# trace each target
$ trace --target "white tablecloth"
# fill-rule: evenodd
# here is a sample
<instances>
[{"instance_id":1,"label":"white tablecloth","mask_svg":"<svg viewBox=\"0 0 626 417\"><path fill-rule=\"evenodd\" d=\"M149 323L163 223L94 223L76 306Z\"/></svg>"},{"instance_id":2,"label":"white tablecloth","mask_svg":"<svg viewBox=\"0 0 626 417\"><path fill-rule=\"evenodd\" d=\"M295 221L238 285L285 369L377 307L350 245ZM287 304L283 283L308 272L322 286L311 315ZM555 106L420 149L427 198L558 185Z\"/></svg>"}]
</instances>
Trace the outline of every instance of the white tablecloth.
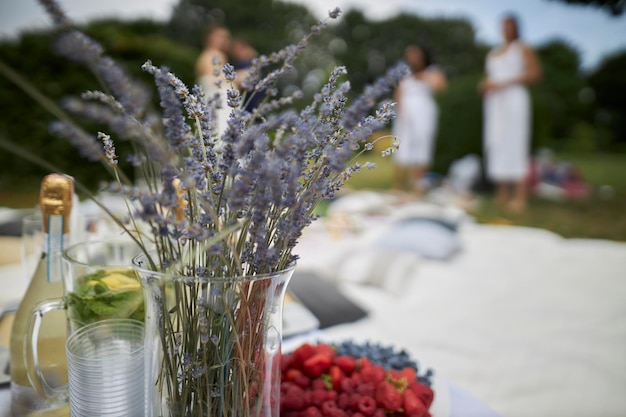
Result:
<instances>
[{"instance_id":1,"label":"white tablecloth","mask_svg":"<svg viewBox=\"0 0 626 417\"><path fill-rule=\"evenodd\" d=\"M584 417L588 416L623 417L626 413L626 244L602 240L565 239L544 230L519 227L465 224L458 230L462 249L448 261L429 260L398 251L379 257L374 242L395 221L393 214L381 217L348 216L348 222L342 225L317 222L305 232L296 251L301 257L298 268L314 270L335 280L345 294L370 311L370 316L358 322L334 327L324 330L324 337L335 340L350 338L383 342L407 349L422 363L433 368L448 389L451 400L451 417L498 415L507 417L554 416ZM12 269L0 268L0 301L17 296L24 287L18 266ZM0 392L0 410L7 405L5 390ZM374 270L386 276L371 277ZM386 262L383 269L375 262Z\"/></svg>"}]
</instances>

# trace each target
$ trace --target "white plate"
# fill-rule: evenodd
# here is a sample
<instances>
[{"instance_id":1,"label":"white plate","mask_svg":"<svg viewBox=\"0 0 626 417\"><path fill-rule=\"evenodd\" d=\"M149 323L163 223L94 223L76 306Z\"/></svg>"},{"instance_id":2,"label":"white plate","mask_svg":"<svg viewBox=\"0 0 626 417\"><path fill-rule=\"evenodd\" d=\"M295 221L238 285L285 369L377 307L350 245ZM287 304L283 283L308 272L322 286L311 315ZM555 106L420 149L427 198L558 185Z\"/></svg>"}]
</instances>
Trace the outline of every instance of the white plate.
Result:
<instances>
[{"instance_id":1,"label":"white plate","mask_svg":"<svg viewBox=\"0 0 626 417\"><path fill-rule=\"evenodd\" d=\"M432 383L431 387L434 392L434 399L429 410L432 417L450 417L451 407L451 400L449 388L442 378L438 378L436 375L431 378Z\"/></svg>"}]
</instances>

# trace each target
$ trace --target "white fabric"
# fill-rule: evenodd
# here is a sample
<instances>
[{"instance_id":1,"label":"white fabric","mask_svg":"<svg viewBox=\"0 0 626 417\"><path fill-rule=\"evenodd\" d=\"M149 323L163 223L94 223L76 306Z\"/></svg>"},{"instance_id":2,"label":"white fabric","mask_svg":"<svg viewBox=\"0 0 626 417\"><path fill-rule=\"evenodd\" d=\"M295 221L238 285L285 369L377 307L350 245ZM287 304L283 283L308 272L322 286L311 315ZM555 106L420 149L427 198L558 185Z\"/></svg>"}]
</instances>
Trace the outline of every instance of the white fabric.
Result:
<instances>
[{"instance_id":1,"label":"white fabric","mask_svg":"<svg viewBox=\"0 0 626 417\"><path fill-rule=\"evenodd\" d=\"M325 339L336 340L378 341L406 348L425 365L432 366L437 374L453 382L505 417L586 416L620 417L626 415L626 287L626 243L586 239L564 239L550 232L539 229L466 223L460 230L464 250L447 262L421 259L414 270L405 269L404 288L398 291L397 280L391 293L383 286L362 285L355 283L349 268L341 267L342 258L353 264L359 250L364 264L370 263L372 243L393 224L388 218L371 218L363 222L367 227L360 233L328 234L322 221L306 231L296 252L301 255L298 268L334 274L345 294L370 311L370 315L359 322L325 329Z\"/></svg>"},{"instance_id":2,"label":"white fabric","mask_svg":"<svg viewBox=\"0 0 626 417\"><path fill-rule=\"evenodd\" d=\"M531 121L530 100L527 89L523 85L515 84L496 91L486 93L484 101L484 142L488 177L495 181L513 181L522 179L528 174L530 138L530 125ZM489 53L486 63L487 77L489 81L498 83L510 81L523 74L525 65L522 47L517 41L507 47L506 51L497 53L493 51Z\"/></svg>"},{"instance_id":3,"label":"white fabric","mask_svg":"<svg viewBox=\"0 0 626 417\"><path fill-rule=\"evenodd\" d=\"M393 133L398 139L400 143L399 149L394 154L397 165L410 166L426 166L431 163L437 127L438 110L437 105L432 95L432 89L427 83L412 76L409 76L401 81L398 87L400 95L396 118L393 127Z\"/></svg>"},{"instance_id":4,"label":"white fabric","mask_svg":"<svg viewBox=\"0 0 626 417\"><path fill-rule=\"evenodd\" d=\"M213 98L217 94L219 94L219 99L215 102L219 108L216 108L215 113L216 120L215 121L216 131L221 134L226 129L228 120L232 109L227 104L225 98L226 92L226 88L219 88L215 83L215 77L207 76L202 76L197 80L202 87L205 93L205 98L208 100Z\"/></svg>"}]
</instances>

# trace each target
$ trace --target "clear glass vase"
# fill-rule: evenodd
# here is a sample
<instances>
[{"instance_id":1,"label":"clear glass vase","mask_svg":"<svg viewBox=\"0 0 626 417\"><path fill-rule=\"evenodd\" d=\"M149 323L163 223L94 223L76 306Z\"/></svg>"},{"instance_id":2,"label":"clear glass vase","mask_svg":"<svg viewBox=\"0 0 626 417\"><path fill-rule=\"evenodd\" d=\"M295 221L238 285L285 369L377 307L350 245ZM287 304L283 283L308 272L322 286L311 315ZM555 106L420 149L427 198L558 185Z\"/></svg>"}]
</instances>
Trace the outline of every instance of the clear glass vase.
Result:
<instances>
[{"instance_id":1,"label":"clear glass vase","mask_svg":"<svg viewBox=\"0 0 626 417\"><path fill-rule=\"evenodd\" d=\"M280 361L282 338L282 307L287 286L296 264L273 274L238 277L190 277L153 271L146 267L149 263L145 255L139 255L133 262L142 280L146 306L145 353L146 359L147 417L279 417Z\"/></svg>"}]
</instances>

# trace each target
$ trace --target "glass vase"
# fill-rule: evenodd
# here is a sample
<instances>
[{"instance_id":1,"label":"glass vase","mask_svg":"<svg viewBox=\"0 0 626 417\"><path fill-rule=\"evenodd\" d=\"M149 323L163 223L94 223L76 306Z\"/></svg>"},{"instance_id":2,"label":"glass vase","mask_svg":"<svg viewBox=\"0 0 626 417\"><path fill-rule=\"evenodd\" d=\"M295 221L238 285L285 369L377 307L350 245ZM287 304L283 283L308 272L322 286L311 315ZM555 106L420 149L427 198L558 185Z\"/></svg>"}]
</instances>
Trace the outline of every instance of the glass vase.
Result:
<instances>
[{"instance_id":1,"label":"glass vase","mask_svg":"<svg viewBox=\"0 0 626 417\"><path fill-rule=\"evenodd\" d=\"M145 340L147 401L146 417L278 417L280 402L280 361L282 338L282 307L287 286L296 264L273 274L237 277L191 277L153 271L146 267L149 263L145 255L139 255L133 262L141 278L146 306Z\"/></svg>"}]
</instances>

